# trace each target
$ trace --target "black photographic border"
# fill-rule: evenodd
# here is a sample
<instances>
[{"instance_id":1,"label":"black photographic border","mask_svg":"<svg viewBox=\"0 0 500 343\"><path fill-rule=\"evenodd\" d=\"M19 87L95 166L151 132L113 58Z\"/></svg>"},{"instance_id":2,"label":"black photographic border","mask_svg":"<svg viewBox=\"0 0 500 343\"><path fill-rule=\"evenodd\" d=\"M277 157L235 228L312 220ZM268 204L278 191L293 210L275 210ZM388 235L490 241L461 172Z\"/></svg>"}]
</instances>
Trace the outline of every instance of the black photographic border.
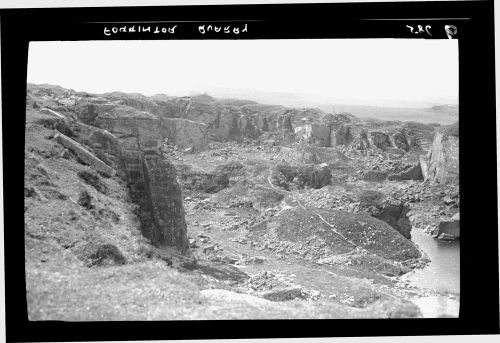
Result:
<instances>
[{"instance_id":1,"label":"black photographic border","mask_svg":"<svg viewBox=\"0 0 500 343\"><path fill-rule=\"evenodd\" d=\"M5 284L7 341L73 341L248 338L405 336L428 335L494 334L499 332L499 311L497 197L495 77L493 1L446 1L440 2L300 4L143 7L20 9L1 10L1 31L3 155ZM420 319L326 320L256 320L133 322L28 322L27 317L24 266L23 198L22 194L26 78L28 45L29 41L136 39L247 39L372 38L448 39L445 30L437 30L430 36L412 34L406 25L457 26L457 33L451 39L459 39L460 180L462 233L461 244L461 302L459 318ZM143 21L153 25L168 22L179 23L178 29L173 36L149 33L119 33L109 38L102 30L112 22L132 22ZM248 32L201 35L198 25L226 25L241 26L247 23Z\"/></svg>"}]
</instances>

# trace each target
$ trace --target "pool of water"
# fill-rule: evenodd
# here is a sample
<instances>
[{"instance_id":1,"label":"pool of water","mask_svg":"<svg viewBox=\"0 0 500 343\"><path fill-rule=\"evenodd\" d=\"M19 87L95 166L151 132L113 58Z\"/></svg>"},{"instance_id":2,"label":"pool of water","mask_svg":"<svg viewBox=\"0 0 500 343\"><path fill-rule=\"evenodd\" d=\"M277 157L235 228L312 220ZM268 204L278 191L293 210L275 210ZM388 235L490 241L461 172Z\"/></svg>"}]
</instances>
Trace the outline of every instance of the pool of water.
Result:
<instances>
[{"instance_id":1,"label":"pool of water","mask_svg":"<svg viewBox=\"0 0 500 343\"><path fill-rule=\"evenodd\" d=\"M431 261L424 269L417 269L405 275L404 279L410 281L411 284L417 287L430 289L442 294L442 296L422 297L411 300L420 307L424 317L454 316L458 316L459 306L460 284L460 245L459 241L453 242L440 241L431 237L419 229L412 229L412 241L418 245L427 255ZM451 299L449 294L452 294Z\"/></svg>"},{"instance_id":2,"label":"pool of water","mask_svg":"<svg viewBox=\"0 0 500 343\"><path fill-rule=\"evenodd\" d=\"M434 290L441 293L452 293L458 295L460 294L460 245L459 241L452 242L440 241L431 237L419 229L412 229L412 241L418 245L427 255L431 261L425 268L416 270L406 275L406 279L410 281L415 286Z\"/></svg>"}]
</instances>

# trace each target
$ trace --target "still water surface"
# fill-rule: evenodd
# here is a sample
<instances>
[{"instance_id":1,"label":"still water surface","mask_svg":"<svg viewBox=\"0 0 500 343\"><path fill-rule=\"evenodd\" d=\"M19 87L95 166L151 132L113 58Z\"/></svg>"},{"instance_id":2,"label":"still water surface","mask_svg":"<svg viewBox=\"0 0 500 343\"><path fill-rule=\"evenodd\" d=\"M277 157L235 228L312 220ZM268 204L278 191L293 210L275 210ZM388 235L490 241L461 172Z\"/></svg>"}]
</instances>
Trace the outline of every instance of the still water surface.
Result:
<instances>
[{"instance_id":1,"label":"still water surface","mask_svg":"<svg viewBox=\"0 0 500 343\"><path fill-rule=\"evenodd\" d=\"M418 245L428 256L431 261L425 268L416 270L403 277L417 287L430 289L440 293L450 293L457 299L452 299L447 295L438 296L415 298L411 300L420 307L424 317L454 316L458 316L459 306L460 284L460 245L459 241L449 243L444 241L439 241L424 233L421 229L412 229L412 241Z\"/></svg>"}]
</instances>

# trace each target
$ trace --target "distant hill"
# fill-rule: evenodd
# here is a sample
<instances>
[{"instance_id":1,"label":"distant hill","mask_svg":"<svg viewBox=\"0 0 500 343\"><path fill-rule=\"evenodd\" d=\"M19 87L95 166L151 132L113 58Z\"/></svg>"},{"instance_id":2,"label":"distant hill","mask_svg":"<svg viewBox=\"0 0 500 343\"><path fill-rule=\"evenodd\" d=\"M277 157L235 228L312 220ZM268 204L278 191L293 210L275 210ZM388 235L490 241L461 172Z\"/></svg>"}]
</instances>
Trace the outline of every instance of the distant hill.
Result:
<instances>
[{"instance_id":1,"label":"distant hill","mask_svg":"<svg viewBox=\"0 0 500 343\"><path fill-rule=\"evenodd\" d=\"M229 89L219 88L207 89L208 93L219 99L223 98L236 99L240 101L255 101L259 103L279 105L294 108L318 108L327 113L334 113L347 112L361 118L368 118L393 121L414 121L424 123L438 123L444 125L452 124L457 120L458 114L458 105L450 105L445 103L453 103L454 99L442 98L437 98L427 101L418 101L394 102L394 105L385 105L391 103L389 100L380 103L382 105L359 105L352 103L337 103L332 96L332 100L306 95L283 92L268 92L256 90Z\"/></svg>"},{"instance_id":2,"label":"distant hill","mask_svg":"<svg viewBox=\"0 0 500 343\"><path fill-rule=\"evenodd\" d=\"M437 105L430 108L430 111L446 114L454 116L458 116L459 111L458 106L459 105L452 105L446 104L444 105Z\"/></svg>"},{"instance_id":3,"label":"distant hill","mask_svg":"<svg viewBox=\"0 0 500 343\"><path fill-rule=\"evenodd\" d=\"M341 104L343 105L333 105L335 112L348 112L360 118L369 118L392 121L412 121L424 123L436 123L444 125L448 125L457 121L458 113L458 105L443 105L451 107L422 108L423 109L413 108L381 107L375 106L347 105ZM332 105L324 105L319 107L325 111L327 110L332 111Z\"/></svg>"}]
</instances>

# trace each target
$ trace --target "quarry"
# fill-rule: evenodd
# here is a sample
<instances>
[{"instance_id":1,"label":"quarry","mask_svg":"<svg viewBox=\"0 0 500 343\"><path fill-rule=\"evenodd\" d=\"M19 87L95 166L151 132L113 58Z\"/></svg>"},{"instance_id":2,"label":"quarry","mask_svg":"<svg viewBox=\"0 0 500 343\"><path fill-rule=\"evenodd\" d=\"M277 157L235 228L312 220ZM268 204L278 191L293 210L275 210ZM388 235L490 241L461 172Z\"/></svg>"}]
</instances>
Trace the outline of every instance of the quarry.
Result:
<instances>
[{"instance_id":1,"label":"quarry","mask_svg":"<svg viewBox=\"0 0 500 343\"><path fill-rule=\"evenodd\" d=\"M78 321L311 318L315 319L457 317L460 297L459 285L443 271L449 287L426 287L413 283L412 275L424 275L428 267L458 270L460 261L427 254L425 245L455 249L458 257L460 234L459 148L458 117L452 125L362 118L346 112L328 113L316 108L292 108L241 99L218 99L206 94L178 97L159 94L152 96L117 92L93 94L50 85L28 84L26 98L24 213L26 288L29 319ZM437 311L429 310L429 298L448 304Z\"/></svg>"}]
</instances>

